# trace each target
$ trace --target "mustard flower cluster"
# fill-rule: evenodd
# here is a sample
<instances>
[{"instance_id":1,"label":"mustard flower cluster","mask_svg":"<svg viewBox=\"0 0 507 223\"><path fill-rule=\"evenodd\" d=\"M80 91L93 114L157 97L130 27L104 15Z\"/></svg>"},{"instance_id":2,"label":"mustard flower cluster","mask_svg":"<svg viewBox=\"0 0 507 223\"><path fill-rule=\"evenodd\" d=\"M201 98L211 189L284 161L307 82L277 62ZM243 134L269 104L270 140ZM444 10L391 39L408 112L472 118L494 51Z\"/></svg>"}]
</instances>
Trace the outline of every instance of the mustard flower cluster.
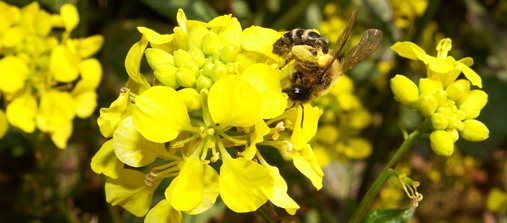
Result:
<instances>
[{"instance_id":1,"label":"mustard flower cluster","mask_svg":"<svg viewBox=\"0 0 507 223\"><path fill-rule=\"evenodd\" d=\"M320 120L318 129L312 145L321 165L325 167L330 160L355 160L364 159L370 155L372 151L372 147L369 141L360 136L361 130L369 126L371 119L371 115L366 108L364 108L361 102L355 93L355 89L353 81L347 75L342 75L327 95L315 100L315 104L323 109L323 114Z\"/></svg>"},{"instance_id":2,"label":"mustard flower cluster","mask_svg":"<svg viewBox=\"0 0 507 223\"><path fill-rule=\"evenodd\" d=\"M33 133L36 128L42 132L48 133L56 146L61 149L66 148L68 140L72 133L72 121L74 117L85 118L90 116L96 108L97 95L95 91L101 79L102 69L99 61L91 56L99 50L104 40L101 36L93 36L82 39L74 39L70 37L71 32L79 24L79 16L75 6L68 4L63 5L60 10L60 14L51 14L41 9L37 2L32 3L20 9L0 1L0 95L5 111L0 109L0 138L7 130L9 124L27 133Z\"/></svg>"},{"instance_id":3,"label":"mustard flower cluster","mask_svg":"<svg viewBox=\"0 0 507 223\"><path fill-rule=\"evenodd\" d=\"M107 108L101 108L98 123L102 134L108 139L90 162L94 171L107 177L105 188L107 201L113 205L119 205L137 216L145 216L146 223L155 219L173 222L182 221L182 213L193 215L202 213L212 207L219 195L228 208L239 213L252 212L268 201L292 214L300 207L287 193L287 185L278 168L269 164L263 156L262 151L275 149L288 159L319 190L322 186L323 173L318 164L309 142L317 130L317 124L322 111L308 104L301 106L291 106L279 83L287 74L280 69L285 63L284 59L272 53L273 44L283 34L273 30L255 26L243 30L237 19L229 15L219 16L208 22L189 20L181 9L177 14L177 25L171 34L160 34L145 27L137 27L143 38L132 46L126 57L125 64L129 79L118 98ZM140 73L140 64L144 56L153 71L153 75ZM161 185L165 185L164 198L152 202L154 192Z\"/></svg>"},{"instance_id":4,"label":"mustard flower cluster","mask_svg":"<svg viewBox=\"0 0 507 223\"><path fill-rule=\"evenodd\" d=\"M448 37L440 41L436 47L437 57L427 55L425 51L413 43L409 42L397 42L391 48L400 56L415 60L421 60L427 67L427 78L421 78L417 86L413 81L402 75L397 75L391 79L391 88L397 101L406 107L418 110L424 117L431 121L432 129L430 136L431 148L436 154L448 156L452 155L454 148L454 144L460 136L469 141L483 141L489 137L489 130L484 124L476 119L487 102L488 96L482 89L482 82L480 76L468 66L473 65L473 59L469 57L457 60L447 54L451 48L451 41ZM462 73L466 79L457 79Z\"/></svg>"}]
</instances>

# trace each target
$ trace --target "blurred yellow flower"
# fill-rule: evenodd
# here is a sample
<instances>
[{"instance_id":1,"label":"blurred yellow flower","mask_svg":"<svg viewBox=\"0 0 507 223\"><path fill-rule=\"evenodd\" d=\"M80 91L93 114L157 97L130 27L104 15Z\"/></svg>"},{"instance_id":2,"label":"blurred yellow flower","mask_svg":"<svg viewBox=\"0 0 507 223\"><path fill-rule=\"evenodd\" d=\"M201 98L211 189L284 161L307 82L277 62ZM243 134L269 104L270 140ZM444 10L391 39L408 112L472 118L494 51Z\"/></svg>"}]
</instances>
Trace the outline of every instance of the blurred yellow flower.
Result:
<instances>
[{"instance_id":1,"label":"blurred yellow flower","mask_svg":"<svg viewBox=\"0 0 507 223\"><path fill-rule=\"evenodd\" d=\"M92 114L96 107L97 96L95 91L101 79L102 69L97 59L89 58L99 50L103 42L103 37L97 35L83 39L73 39L69 36L79 22L79 17L76 7L70 4L63 4L60 10L60 14L50 14L41 9L36 1L20 9L1 2L0 6L2 13L2 21L0 25L0 67L0 91L6 103L6 116L9 124L25 132L30 133L35 131L35 127L41 131L49 134L51 139L58 148L63 149L67 147L67 142L72 133L72 121L74 117L87 118ZM65 28L63 34L52 30L58 28Z\"/></svg>"}]
</instances>

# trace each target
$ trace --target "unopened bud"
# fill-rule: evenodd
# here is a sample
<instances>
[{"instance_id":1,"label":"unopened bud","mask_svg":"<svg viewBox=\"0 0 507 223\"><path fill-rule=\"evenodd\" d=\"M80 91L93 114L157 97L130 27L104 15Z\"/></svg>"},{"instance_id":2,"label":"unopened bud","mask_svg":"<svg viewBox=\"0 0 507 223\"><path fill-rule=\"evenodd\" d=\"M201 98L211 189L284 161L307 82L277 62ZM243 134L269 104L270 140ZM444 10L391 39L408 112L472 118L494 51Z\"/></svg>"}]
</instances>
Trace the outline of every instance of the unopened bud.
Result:
<instances>
[{"instance_id":1,"label":"unopened bud","mask_svg":"<svg viewBox=\"0 0 507 223\"><path fill-rule=\"evenodd\" d=\"M213 82L210 78L203 75L198 75L196 82L196 86L197 90L205 89L209 89L212 86Z\"/></svg>"},{"instance_id":2,"label":"unopened bud","mask_svg":"<svg viewBox=\"0 0 507 223\"><path fill-rule=\"evenodd\" d=\"M179 87L179 85L176 80L176 76L177 68L173 65L169 64L165 64L163 65L159 65L155 71L154 70L154 75L157 80L164 85L172 88L175 89Z\"/></svg>"},{"instance_id":3,"label":"unopened bud","mask_svg":"<svg viewBox=\"0 0 507 223\"><path fill-rule=\"evenodd\" d=\"M437 130L443 130L447 128L448 126L448 117L445 115L441 113L434 113L431 117L431 119L432 127Z\"/></svg>"},{"instance_id":4,"label":"unopened bud","mask_svg":"<svg viewBox=\"0 0 507 223\"><path fill-rule=\"evenodd\" d=\"M186 106L188 111L195 111L200 109L201 107L201 99L199 94L196 89L192 88L184 88L178 91L177 92L181 99L182 98Z\"/></svg>"},{"instance_id":5,"label":"unopened bud","mask_svg":"<svg viewBox=\"0 0 507 223\"><path fill-rule=\"evenodd\" d=\"M470 83L469 81L464 79L460 79L450 84L446 89L448 97L453 100L459 103L466 99L468 97L470 89Z\"/></svg>"},{"instance_id":6,"label":"unopened bud","mask_svg":"<svg viewBox=\"0 0 507 223\"><path fill-rule=\"evenodd\" d=\"M179 84L184 87L193 87L195 83L196 79L196 74L190 68L186 67L179 67L176 73L176 79Z\"/></svg>"},{"instance_id":7,"label":"unopened bud","mask_svg":"<svg viewBox=\"0 0 507 223\"><path fill-rule=\"evenodd\" d=\"M174 51L173 55L174 57L174 64L178 67L184 67L188 65L186 64L193 63L192 59L193 59L192 55L186 51L181 49L177 49L179 50Z\"/></svg>"},{"instance_id":8,"label":"unopened bud","mask_svg":"<svg viewBox=\"0 0 507 223\"><path fill-rule=\"evenodd\" d=\"M462 137L467 140L476 142L483 141L488 138L489 138L489 130L486 125L479 121L474 119L464 120L464 127L462 132L461 133Z\"/></svg>"},{"instance_id":9,"label":"unopened bud","mask_svg":"<svg viewBox=\"0 0 507 223\"><path fill-rule=\"evenodd\" d=\"M391 88L396 100L400 102L401 104L406 106L410 108L416 108L419 97L419 91L415 83L406 77L402 75L397 75L393 78L392 78L390 82Z\"/></svg>"},{"instance_id":10,"label":"unopened bud","mask_svg":"<svg viewBox=\"0 0 507 223\"><path fill-rule=\"evenodd\" d=\"M202 50L204 53L205 54L209 56L214 54L217 53L218 55L218 51L220 47L220 41L219 37L216 33L212 32L208 32L203 38L202 43Z\"/></svg>"},{"instance_id":11,"label":"unopened bud","mask_svg":"<svg viewBox=\"0 0 507 223\"><path fill-rule=\"evenodd\" d=\"M432 95L427 95L420 97L419 104L419 110L423 116L428 117L430 117L435 111L438 107L439 104L436 98Z\"/></svg>"},{"instance_id":12,"label":"unopened bud","mask_svg":"<svg viewBox=\"0 0 507 223\"><path fill-rule=\"evenodd\" d=\"M430 141L431 147L434 152L439 155L448 156L452 155L454 148L454 143L450 135L447 131L443 130L434 130L430 135Z\"/></svg>"},{"instance_id":13,"label":"unopened bud","mask_svg":"<svg viewBox=\"0 0 507 223\"><path fill-rule=\"evenodd\" d=\"M150 48L145 51L146 58L148 63L153 70L156 70L159 65L167 64L174 65L174 60L173 55L161 49L155 48Z\"/></svg>"},{"instance_id":14,"label":"unopened bud","mask_svg":"<svg viewBox=\"0 0 507 223\"><path fill-rule=\"evenodd\" d=\"M470 119L478 117L482 109L486 104L488 100L488 96L484 91L480 90L472 90L467 98L460 104L459 109L463 111L467 114L467 118Z\"/></svg>"}]
</instances>

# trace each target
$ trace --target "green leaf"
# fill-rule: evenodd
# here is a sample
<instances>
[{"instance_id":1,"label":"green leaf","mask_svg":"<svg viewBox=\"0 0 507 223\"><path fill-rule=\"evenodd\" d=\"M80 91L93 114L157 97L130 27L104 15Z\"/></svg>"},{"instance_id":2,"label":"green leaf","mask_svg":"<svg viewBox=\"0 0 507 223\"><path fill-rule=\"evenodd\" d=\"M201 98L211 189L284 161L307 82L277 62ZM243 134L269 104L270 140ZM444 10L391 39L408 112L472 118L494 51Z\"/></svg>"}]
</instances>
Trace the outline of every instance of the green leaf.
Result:
<instances>
[{"instance_id":1,"label":"green leaf","mask_svg":"<svg viewBox=\"0 0 507 223\"><path fill-rule=\"evenodd\" d=\"M404 208L402 209L379 209L372 212L367 216L364 222L365 223L375 223L379 222L386 223L401 223L408 222L408 221L413 215L416 209L412 208Z\"/></svg>"}]
</instances>

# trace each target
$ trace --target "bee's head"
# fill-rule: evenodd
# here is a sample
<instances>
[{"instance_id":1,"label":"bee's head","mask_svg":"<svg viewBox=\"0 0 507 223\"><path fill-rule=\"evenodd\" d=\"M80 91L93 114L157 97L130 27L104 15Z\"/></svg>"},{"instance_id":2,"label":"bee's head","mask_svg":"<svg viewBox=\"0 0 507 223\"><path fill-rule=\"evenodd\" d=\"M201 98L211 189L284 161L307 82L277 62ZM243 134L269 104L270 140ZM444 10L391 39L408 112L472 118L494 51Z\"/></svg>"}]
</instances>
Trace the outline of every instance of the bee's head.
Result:
<instances>
[{"instance_id":1,"label":"bee's head","mask_svg":"<svg viewBox=\"0 0 507 223\"><path fill-rule=\"evenodd\" d=\"M312 96L311 90L302 85L296 84L297 85L292 85L284 89L283 88L283 92L287 93L288 97L292 100L298 102L305 102L311 99L311 94Z\"/></svg>"}]
</instances>

